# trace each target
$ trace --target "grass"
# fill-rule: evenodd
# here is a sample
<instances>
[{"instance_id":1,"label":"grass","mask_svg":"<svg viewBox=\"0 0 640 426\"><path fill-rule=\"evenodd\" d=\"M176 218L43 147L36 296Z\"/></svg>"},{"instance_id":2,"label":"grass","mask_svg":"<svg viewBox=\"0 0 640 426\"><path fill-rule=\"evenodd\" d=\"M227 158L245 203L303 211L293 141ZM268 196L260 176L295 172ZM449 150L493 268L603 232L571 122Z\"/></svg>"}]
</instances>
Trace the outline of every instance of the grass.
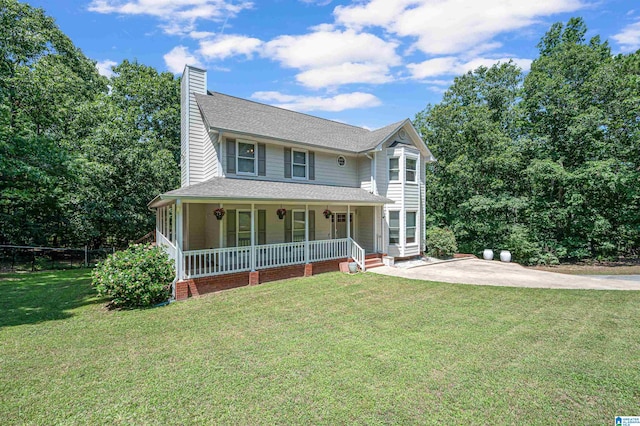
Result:
<instances>
[{"instance_id":1,"label":"grass","mask_svg":"<svg viewBox=\"0 0 640 426\"><path fill-rule=\"evenodd\" d=\"M640 263L637 259L633 261L623 262L610 262L588 263L576 263L547 266L536 266L530 268L552 272L576 275L640 275Z\"/></svg>"},{"instance_id":2,"label":"grass","mask_svg":"<svg viewBox=\"0 0 640 426\"><path fill-rule=\"evenodd\" d=\"M91 290L86 270L0 276L0 415L3 424L418 424L612 424L615 415L637 415L640 404L640 293L623 291L583 291L522 289L421 282L369 274L350 276L334 273L237 289L155 309L127 311L107 311Z\"/></svg>"}]
</instances>

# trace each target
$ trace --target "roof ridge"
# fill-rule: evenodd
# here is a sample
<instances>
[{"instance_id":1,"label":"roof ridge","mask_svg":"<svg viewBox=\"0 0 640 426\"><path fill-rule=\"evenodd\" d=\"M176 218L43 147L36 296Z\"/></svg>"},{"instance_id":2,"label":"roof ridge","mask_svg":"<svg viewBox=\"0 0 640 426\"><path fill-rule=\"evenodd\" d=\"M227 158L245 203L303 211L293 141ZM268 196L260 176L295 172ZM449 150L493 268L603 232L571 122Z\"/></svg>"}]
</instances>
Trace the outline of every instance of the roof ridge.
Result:
<instances>
[{"instance_id":1,"label":"roof ridge","mask_svg":"<svg viewBox=\"0 0 640 426\"><path fill-rule=\"evenodd\" d=\"M336 124L349 127L371 133L373 131L363 127L341 122L309 114L272 105L236 96L230 95L224 93L213 91L206 91L212 95L206 94L209 96L216 94L229 97L243 101L250 102L255 104L264 106L284 111L309 117L330 122Z\"/></svg>"}]
</instances>

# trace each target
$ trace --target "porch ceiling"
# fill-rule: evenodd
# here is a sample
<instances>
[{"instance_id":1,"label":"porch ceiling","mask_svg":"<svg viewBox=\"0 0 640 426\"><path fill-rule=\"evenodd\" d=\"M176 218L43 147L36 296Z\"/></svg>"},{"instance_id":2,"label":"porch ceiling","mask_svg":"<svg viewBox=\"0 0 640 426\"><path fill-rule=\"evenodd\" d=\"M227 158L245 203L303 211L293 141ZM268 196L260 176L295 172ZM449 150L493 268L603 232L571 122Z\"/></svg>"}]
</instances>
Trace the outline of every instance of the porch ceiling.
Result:
<instances>
[{"instance_id":1,"label":"porch ceiling","mask_svg":"<svg viewBox=\"0 0 640 426\"><path fill-rule=\"evenodd\" d=\"M316 203L336 203L358 205L372 205L393 204L392 200L381 196L372 194L360 188L323 185L305 183L239 179L216 177L207 181L178 189L159 195L148 204L152 208L159 207L177 199L185 199L219 201L228 201L233 200L263 202L293 202Z\"/></svg>"}]
</instances>

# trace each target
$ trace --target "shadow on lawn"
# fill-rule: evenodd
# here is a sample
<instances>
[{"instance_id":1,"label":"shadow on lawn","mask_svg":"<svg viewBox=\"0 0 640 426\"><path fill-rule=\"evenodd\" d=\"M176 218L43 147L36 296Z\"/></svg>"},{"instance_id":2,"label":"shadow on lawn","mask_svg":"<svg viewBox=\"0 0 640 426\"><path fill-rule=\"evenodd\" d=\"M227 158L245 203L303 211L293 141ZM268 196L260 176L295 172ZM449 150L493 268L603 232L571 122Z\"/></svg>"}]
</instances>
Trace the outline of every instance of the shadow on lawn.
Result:
<instances>
[{"instance_id":1,"label":"shadow on lawn","mask_svg":"<svg viewBox=\"0 0 640 426\"><path fill-rule=\"evenodd\" d=\"M100 302L91 286L90 271L86 270L63 271L0 275L0 328L10 326L39 323L45 321L65 319L74 315L70 311L81 306Z\"/></svg>"}]
</instances>

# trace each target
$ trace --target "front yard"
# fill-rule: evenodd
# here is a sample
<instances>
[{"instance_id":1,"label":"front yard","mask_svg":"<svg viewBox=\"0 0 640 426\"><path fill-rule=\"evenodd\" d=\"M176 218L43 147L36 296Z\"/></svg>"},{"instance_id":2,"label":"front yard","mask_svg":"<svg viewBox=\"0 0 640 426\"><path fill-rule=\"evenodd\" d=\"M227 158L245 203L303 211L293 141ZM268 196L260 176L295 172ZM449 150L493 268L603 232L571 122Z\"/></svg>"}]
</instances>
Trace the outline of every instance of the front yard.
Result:
<instances>
[{"instance_id":1,"label":"front yard","mask_svg":"<svg viewBox=\"0 0 640 426\"><path fill-rule=\"evenodd\" d=\"M616 415L637 415L640 404L640 292L544 290L429 283L369 274L350 276L334 273L237 289L155 309L135 311L106 311L90 287L87 271L0 275L0 416L3 424L291 424L377 424L384 423L463 424L612 424Z\"/></svg>"}]
</instances>

